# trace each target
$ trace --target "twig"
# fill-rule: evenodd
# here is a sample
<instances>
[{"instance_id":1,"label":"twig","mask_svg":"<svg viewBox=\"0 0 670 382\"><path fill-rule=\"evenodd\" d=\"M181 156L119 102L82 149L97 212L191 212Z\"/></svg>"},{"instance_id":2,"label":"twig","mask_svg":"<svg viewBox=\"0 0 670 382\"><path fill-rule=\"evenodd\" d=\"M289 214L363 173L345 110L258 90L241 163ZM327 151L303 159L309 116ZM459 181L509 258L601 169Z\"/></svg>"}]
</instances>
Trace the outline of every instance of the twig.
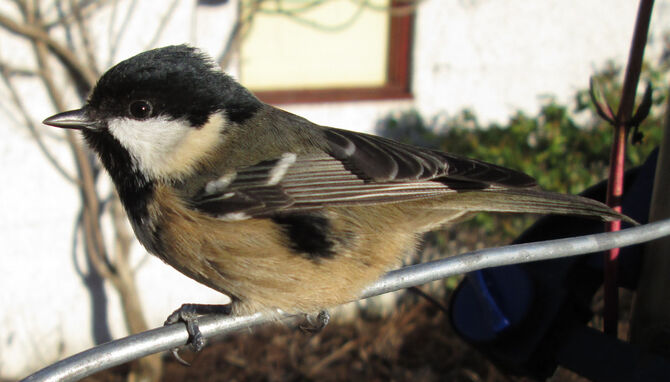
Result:
<instances>
[{"instance_id":1,"label":"twig","mask_svg":"<svg viewBox=\"0 0 670 382\"><path fill-rule=\"evenodd\" d=\"M81 37L87 62L87 67L91 68L94 74L98 77L100 73L99 72L98 67L88 29L85 25L83 13L78 0L70 0L70 6L75 19L78 30Z\"/></svg>"},{"instance_id":2,"label":"twig","mask_svg":"<svg viewBox=\"0 0 670 382\"><path fill-rule=\"evenodd\" d=\"M75 80L82 85L86 85L90 90L96 82L97 76L89 68L82 64L74 54L68 49L53 39L43 30L29 24L21 24L16 22L4 14L0 13L0 26L4 27L11 32L30 39L44 43L65 65L69 69Z\"/></svg>"},{"instance_id":3,"label":"twig","mask_svg":"<svg viewBox=\"0 0 670 382\"><path fill-rule=\"evenodd\" d=\"M349 352L358 346L359 340L353 339L347 342L312 366L307 373L307 378L314 378L318 374L325 368L332 363L345 356Z\"/></svg>"},{"instance_id":4,"label":"twig","mask_svg":"<svg viewBox=\"0 0 670 382\"><path fill-rule=\"evenodd\" d=\"M250 29L254 18L257 13L261 3L259 0L250 5L244 17L241 13L236 19L235 23L231 29L223 49L217 58L217 62L219 63L220 67L226 69L233 55L233 52L236 51L240 41L246 36Z\"/></svg>"},{"instance_id":5,"label":"twig","mask_svg":"<svg viewBox=\"0 0 670 382\"><path fill-rule=\"evenodd\" d=\"M68 181L74 184L78 184L78 182L73 175L69 174L50 151L42 139L37 127L30 117L16 89L11 81L9 73L8 73L5 65L0 64L0 73L9 91L16 108L21 114L21 115L24 120L23 124L26 126L39 148L50 164Z\"/></svg>"},{"instance_id":6,"label":"twig","mask_svg":"<svg viewBox=\"0 0 670 382\"><path fill-rule=\"evenodd\" d=\"M106 5L110 0L97 0L93 1L83 1L78 5L81 10L81 15L83 19L86 19L96 11ZM60 26L64 26L72 22L75 18L74 14L70 13L60 17L54 21L44 22L43 27L48 33L52 28Z\"/></svg>"},{"instance_id":7,"label":"twig","mask_svg":"<svg viewBox=\"0 0 670 382\"><path fill-rule=\"evenodd\" d=\"M115 276L113 270L108 266L105 246L98 219L99 213L99 203L95 189L95 183L92 169L88 157L80 143L75 138L70 130L64 133L75 158L75 162L77 166L80 189L83 202L83 225L86 247L91 259L91 262L99 273L113 282ZM44 83L52 102L57 110L64 110L65 106L58 88L55 84L52 73L47 61L47 42L39 38L33 38L33 45L38 64L41 79ZM45 33L37 27L38 21L34 19L34 14L27 9L23 9L26 24L22 26L26 31L34 31L38 35Z\"/></svg>"},{"instance_id":8,"label":"twig","mask_svg":"<svg viewBox=\"0 0 670 382\"><path fill-rule=\"evenodd\" d=\"M39 75L39 73L33 69L29 68L16 67L9 64L5 62L0 61L0 71L4 71L2 72L9 77L15 76L30 77L34 77Z\"/></svg>"},{"instance_id":9,"label":"twig","mask_svg":"<svg viewBox=\"0 0 670 382\"><path fill-rule=\"evenodd\" d=\"M137 4L137 0L133 0L129 5L126 14L124 15L122 24L120 27L118 32L115 37L112 37L113 31L113 27L117 9L118 9L118 2L115 0L114 3L114 7L110 16L109 25L109 33L110 49L107 64L107 66L111 66L114 60L119 45L125 31L128 30L128 25L130 22L134 11Z\"/></svg>"},{"instance_id":10,"label":"twig","mask_svg":"<svg viewBox=\"0 0 670 382\"><path fill-rule=\"evenodd\" d=\"M416 286L408 288L408 292L409 291L418 295L425 299L440 310L446 315L448 315L449 311L447 307L442 303L430 295L423 291L420 287Z\"/></svg>"},{"instance_id":11,"label":"twig","mask_svg":"<svg viewBox=\"0 0 670 382\"><path fill-rule=\"evenodd\" d=\"M173 0L165 13L161 18L158 27L155 32L154 35L149 43L145 48L145 50L155 47L162 33L167 25L168 21L172 16L178 4L179 0Z\"/></svg>"}]
</instances>

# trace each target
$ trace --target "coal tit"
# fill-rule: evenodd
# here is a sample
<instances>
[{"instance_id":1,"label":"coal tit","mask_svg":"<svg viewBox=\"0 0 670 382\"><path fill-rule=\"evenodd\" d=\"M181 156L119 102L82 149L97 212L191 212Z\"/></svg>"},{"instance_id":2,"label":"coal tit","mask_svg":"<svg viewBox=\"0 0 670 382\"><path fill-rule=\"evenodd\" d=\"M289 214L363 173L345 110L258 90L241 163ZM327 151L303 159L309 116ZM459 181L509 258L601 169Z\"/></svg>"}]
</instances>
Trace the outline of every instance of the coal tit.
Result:
<instances>
[{"instance_id":1,"label":"coal tit","mask_svg":"<svg viewBox=\"0 0 670 382\"><path fill-rule=\"evenodd\" d=\"M477 160L396 142L385 138L317 125L303 118L264 103L222 71L209 58L193 47L177 45L147 51L124 61L109 69L99 80L86 104L80 109L54 115L43 122L48 125L81 130L86 143L95 151L111 176L138 240L148 251L191 278L231 297L232 314L280 310L291 313L313 313L357 298L362 289L399 263L401 256L415 247L421 234L478 211L574 214L610 220L625 218L599 202L585 198L542 191L531 177L519 172ZM196 346L202 343L196 327L188 325Z\"/></svg>"}]
</instances>

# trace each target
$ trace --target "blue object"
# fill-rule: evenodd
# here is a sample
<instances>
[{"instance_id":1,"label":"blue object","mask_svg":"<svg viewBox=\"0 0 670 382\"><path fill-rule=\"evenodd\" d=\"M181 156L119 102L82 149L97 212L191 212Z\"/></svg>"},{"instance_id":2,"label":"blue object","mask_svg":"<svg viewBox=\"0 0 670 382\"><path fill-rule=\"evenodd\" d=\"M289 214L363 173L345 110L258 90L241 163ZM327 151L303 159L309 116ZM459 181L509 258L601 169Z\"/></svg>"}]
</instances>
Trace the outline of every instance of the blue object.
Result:
<instances>
[{"instance_id":1,"label":"blue object","mask_svg":"<svg viewBox=\"0 0 670 382\"><path fill-rule=\"evenodd\" d=\"M454 325L457 325L461 334L472 340L477 342L493 340L502 332L519 323L526 315L531 305L533 297L533 289L530 281L526 274L517 266L503 267L472 272L466 275L465 282L460 290L460 298L454 301L452 311L468 312L468 315L459 315L454 317ZM477 316L479 319L470 319Z\"/></svg>"}]
</instances>

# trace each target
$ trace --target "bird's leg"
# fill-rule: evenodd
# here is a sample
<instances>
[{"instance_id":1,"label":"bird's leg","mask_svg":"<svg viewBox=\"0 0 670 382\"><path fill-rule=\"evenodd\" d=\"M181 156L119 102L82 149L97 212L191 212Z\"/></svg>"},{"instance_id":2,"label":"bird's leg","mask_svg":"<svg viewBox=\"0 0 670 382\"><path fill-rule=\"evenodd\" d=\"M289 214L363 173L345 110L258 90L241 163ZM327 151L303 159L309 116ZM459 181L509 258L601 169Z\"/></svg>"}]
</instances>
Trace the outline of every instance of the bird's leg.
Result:
<instances>
[{"instance_id":1,"label":"bird's leg","mask_svg":"<svg viewBox=\"0 0 670 382\"><path fill-rule=\"evenodd\" d=\"M321 310L316 316L308 314L305 315L305 320L298 327L303 331L309 333L317 333L324 329L328 324L330 320L330 316L327 310Z\"/></svg>"},{"instance_id":2,"label":"bird's leg","mask_svg":"<svg viewBox=\"0 0 670 382\"><path fill-rule=\"evenodd\" d=\"M198 352L204 347L205 341L199 328L198 321L198 317L207 314L220 314L229 315L231 312L231 304L223 305L199 304L184 304L168 316L164 324L165 326L180 322L185 322L189 336L187 343L191 345L193 351ZM174 357L181 363L190 367L190 364L181 358L178 353L178 347L171 350Z\"/></svg>"}]
</instances>

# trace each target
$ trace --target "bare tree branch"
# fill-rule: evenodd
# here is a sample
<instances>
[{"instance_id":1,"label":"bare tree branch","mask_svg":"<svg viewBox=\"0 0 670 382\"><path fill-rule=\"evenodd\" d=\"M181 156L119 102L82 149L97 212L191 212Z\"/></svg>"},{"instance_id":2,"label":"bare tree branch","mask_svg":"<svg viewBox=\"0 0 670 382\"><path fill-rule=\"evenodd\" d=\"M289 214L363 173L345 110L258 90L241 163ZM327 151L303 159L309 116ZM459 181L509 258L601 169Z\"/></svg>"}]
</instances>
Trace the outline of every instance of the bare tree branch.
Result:
<instances>
[{"instance_id":1,"label":"bare tree branch","mask_svg":"<svg viewBox=\"0 0 670 382\"><path fill-rule=\"evenodd\" d=\"M75 19L78 30L81 37L87 62L87 67L91 68L97 79L100 74L94 52L88 29L85 25L85 22L80 4L77 0L70 0L70 6Z\"/></svg>"},{"instance_id":2,"label":"bare tree branch","mask_svg":"<svg viewBox=\"0 0 670 382\"><path fill-rule=\"evenodd\" d=\"M96 0L90 1L82 1L78 4L81 11L81 17L85 20L93 14L99 9L105 6L110 0ZM75 18L75 14L69 13L53 21L48 22L44 22L43 27L47 32L55 27L64 26L70 24Z\"/></svg>"},{"instance_id":3,"label":"bare tree branch","mask_svg":"<svg viewBox=\"0 0 670 382\"><path fill-rule=\"evenodd\" d=\"M15 76L30 77L36 77L40 74L35 70L30 68L26 68L16 67L8 63L0 61L0 70L4 72L4 74L11 78L11 77Z\"/></svg>"},{"instance_id":4,"label":"bare tree branch","mask_svg":"<svg viewBox=\"0 0 670 382\"><path fill-rule=\"evenodd\" d=\"M97 75L89 68L82 64L78 58L68 49L50 37L45 31L30 24L22 24L15 21L5 15L0 13L0 25L9 31L23 37L44 43L66 66L77 82L81 84L85 84L89 89L93 87L97 79Z\"/></svg>"},{"instance_id":5,"label":"bare tree branch","mask_svg":"<svg viewBox=\"0 0 670 382\"><path fill-rule=\"evenodd\" d=\"M229 64L234 52L238 50L239 42L246 36L250 29L254 18L261 4L261 1L256 1L250 5L246 15L242 15L240 11L240 17L238 17L230 32L223 49L218 56L217 61L222 68L226 68Z\"/></svg>"},{"instance_id":6,"label":"bare tree branch","mask_svg":"<svg viewBox=\"0 0 670 382\"><path fill-rule=\"evenodd\" d=\"M134 11L137 4L137 0L133 0L130 4L126 13L123 19L123 22L119 29L119 31L115 37L113 37L113 26L116 14L118 8L118 4L117 0L114 0L114 7L112 11L112 15L110 16L109 27L109 37L110 45L109 56L107 66L109 66L113 63L115 55L121 40L123 36L132 17Z\"/></svg>"},{"instance_id":7,"label":"bare tree branch","mask_svg":"<svg viewBox=\"0 0 670 382\"><path fill-rule=\"evenodd\" d=\"M94 42L87 27L86 10L92 4L100 5L102 1L97 2L70 0L68 14L61 17L62 25L68 34L68 42L76 41L82 45L79 49L54 39L49 34L42 16L39 0L29 1L15 0L21 16L17 20L0 12L0 29L25 38L32 48L37 64L36 71L19 71L0 61L0 74L10 93L9 102L13 102L18 110L17 121L26 125L41 151L60 173L78 186L82 203L81 218L76 230L82 233L85 251L93 271L108 280L119 294L127 328L132 333L144 331L147 326L134 278L135 273L130 264L130 251L133 239L124 223L126 219L116 194L112 196L109 215L103 213L105 209L95 188L98 172L92 156L86 151L78 137L70 130L65 131L64 135L76 163L76 175L70 175L48 149L38 127L33 121L19 91L12 80L12 75L33 75L41 81L54 108L59 111L65 111L64 92L55 80L58 72L52 60L54 56L72 77L80 93L88 93L98 78ZM163 364L159 355L140 360L132 367L130 379L156 381L160 376ZM102 229L102 218L112 218L114 238L114 252L110 254ZM162 24L176 8L176 0Z\"/></svg>"},{"instance_id":8,"label":"bare tree branch","mask_svg":"<svg viewBox=\"0 0 670 382\"><path fill-rule=\"evenodd\" d=\"M166 12L161 18L159 25L152 38L148 45L144 48L149 49L154 48L157 43L165 28L169 20L172 16L178 4L179 0L173 0Z\"/></svg>"},{"instance_id":9,"label":"bare tree branch","mask_svg":"<svg viewBox=\"0 0 670 382\"><path fill-rule=\"evenodd\" d=\"M20 112L23 119L23 123L28 129L40 150L45 156L49 163L68 181L75 184L79 184L73 175L69 174L51 152L45 144L41 136L38 132L38 128L28 113L15 87L11 81L11 73L4 64L0 63L0 73L10 93L12 100L15 105L16 109Z\"/></svg>"}]
</instances>

